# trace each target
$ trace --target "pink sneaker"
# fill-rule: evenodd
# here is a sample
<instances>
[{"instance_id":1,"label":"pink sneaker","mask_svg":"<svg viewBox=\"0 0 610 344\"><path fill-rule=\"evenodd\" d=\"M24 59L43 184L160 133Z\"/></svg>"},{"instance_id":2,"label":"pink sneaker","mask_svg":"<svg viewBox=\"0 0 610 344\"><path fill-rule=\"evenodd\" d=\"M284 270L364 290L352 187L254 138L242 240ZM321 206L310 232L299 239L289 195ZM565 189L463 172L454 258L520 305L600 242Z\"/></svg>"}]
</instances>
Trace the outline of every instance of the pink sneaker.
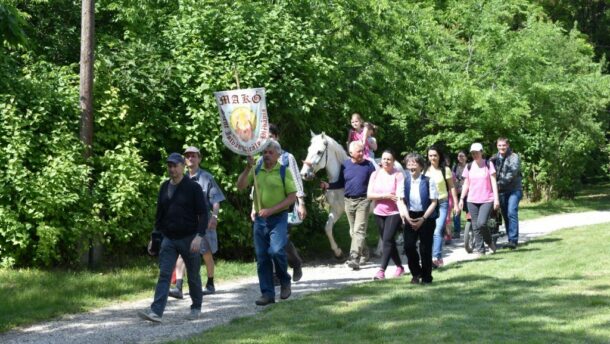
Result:
<instances>
[{"instance_id":1,"label":"pink sneaker","mask_svg":"<svg viewBox=\"0 0 610 344\"><path fill-rule=\"evenodd\" d=\"M401 266L400 266L396 268L394 275L394 277L401 277L405 272L403 267Z\"/></svg>"},{"instance_id":2,"label":"pink sneaker","mask_svg":"<svg viewBox=\"0 0 610 344\"><path fill-rule=\"evenodd\" d=\"M376 280L384 280L385 278L385 271L382 269L380 269L375 275L373 279Z\"/></svg>"}]
</instances>

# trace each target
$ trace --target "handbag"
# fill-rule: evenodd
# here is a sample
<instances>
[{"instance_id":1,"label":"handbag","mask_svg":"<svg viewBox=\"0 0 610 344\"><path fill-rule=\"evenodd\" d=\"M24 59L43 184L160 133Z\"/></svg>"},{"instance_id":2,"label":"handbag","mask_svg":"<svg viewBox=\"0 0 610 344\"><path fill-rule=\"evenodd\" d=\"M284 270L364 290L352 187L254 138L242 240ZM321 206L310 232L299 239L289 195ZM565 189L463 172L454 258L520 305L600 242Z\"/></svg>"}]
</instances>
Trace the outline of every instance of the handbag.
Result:
<instances>
[{"instance_id":1,"label":"handbag","mask_svg":"<svg viewBox=\"0 0 610 344\"><path fill-rule=\"evenodd\" d=\"M300 217L298 213L297 208L295 205L288 213L288 224L293 226L301 224L303 220Z\"/></svg>"}]
</instances>

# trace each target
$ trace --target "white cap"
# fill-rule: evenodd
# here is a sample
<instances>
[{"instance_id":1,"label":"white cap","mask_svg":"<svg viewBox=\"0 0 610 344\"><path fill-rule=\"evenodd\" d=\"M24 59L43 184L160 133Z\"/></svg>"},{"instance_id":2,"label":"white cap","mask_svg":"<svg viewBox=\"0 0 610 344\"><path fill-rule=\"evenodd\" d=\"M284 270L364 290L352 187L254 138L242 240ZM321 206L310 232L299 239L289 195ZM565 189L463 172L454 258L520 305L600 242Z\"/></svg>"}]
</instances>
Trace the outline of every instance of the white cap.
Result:
<instances>
[{"instance_id":1,"label":"white cap","mask_svg":"<svg viewBox=\"0 0 610 344\"><path fill-rule=\"evenodd\" d=\"M477 151L481 152L483 151L483 147L481 143L473 143L470 148L470 152Z\"/></svg>"}]
</instances>

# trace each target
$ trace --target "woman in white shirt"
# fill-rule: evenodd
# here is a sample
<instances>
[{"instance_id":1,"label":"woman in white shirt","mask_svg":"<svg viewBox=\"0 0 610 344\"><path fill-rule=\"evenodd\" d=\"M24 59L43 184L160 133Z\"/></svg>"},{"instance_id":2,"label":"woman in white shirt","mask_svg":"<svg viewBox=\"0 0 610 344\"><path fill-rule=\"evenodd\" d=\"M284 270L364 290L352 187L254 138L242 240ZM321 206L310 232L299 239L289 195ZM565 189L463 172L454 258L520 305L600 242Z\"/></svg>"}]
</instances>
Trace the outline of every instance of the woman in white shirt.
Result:
<instances>
[{"instance_id":1,"label":"woman in white shirt","mask_svg":"<svg viewBox=\"0 0 610 344\"><path fill-rule=\"evenodd\" d=\"M408 172L402 185L397 192L398 199L397 203L402 220L405 226L403 231L405 252L407 256L409 269L412 275L411 284L428 284L432 282L432 249L435 220L438 216L436 209L438 194L435 183L428 177L421 174L426 162L422 156L416 153L411 153L405 158L406 166ZM420 240L419 253L417 247L417 240Z\"/></svg>"}]
</instances>

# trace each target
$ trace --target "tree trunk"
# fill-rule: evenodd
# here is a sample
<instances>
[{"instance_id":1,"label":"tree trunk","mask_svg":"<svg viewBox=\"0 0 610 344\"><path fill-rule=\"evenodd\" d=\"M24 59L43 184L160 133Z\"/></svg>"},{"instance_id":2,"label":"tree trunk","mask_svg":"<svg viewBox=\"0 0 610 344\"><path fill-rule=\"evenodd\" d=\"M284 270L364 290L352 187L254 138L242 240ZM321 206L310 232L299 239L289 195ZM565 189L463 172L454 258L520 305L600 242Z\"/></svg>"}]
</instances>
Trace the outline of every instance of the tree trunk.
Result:
<instances>
[{"instance_id":1,"label":"tree trunk","mask_svg":"<svg viewBox=\"0 0 610 344\"><path fill-rule=\"evenodd\" d=\"M94 122L93 99L94 56L95 19L94 18L95 0L82 0L82 4L80 66L80 107L81 111L80 126L80 138L84 146L83 155L88 164L92 155L93 134ZM84 253L81 261L91 267L97 265L101 260L101 246L97 240L89 237L83 238Z\"/></svg>"}]
</instances>

